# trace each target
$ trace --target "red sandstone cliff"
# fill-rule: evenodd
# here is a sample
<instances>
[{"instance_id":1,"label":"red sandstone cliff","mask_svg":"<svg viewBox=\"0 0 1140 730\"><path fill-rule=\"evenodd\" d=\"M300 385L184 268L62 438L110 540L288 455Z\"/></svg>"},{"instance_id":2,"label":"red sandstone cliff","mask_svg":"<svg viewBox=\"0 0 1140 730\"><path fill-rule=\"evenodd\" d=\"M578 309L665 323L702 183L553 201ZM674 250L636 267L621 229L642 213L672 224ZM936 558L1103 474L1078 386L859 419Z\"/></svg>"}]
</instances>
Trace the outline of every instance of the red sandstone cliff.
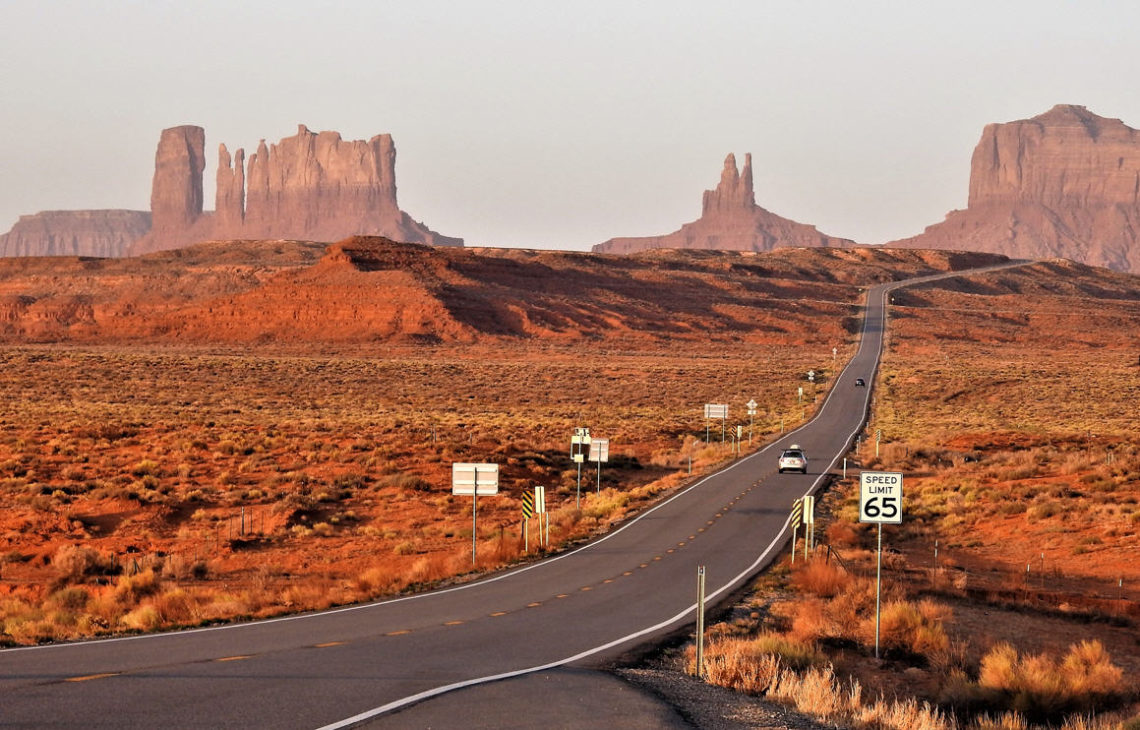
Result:
<instances>
[{"instance_id":1,"label":"red sandstone cliff","mask_svg":"<svg viewBox=\"0 0 1140 730\"><path fill-rule=\"evenodd\" d=\"M113 210L48 211L22 216L9 232L0 237L0 256L65 256L108 257L121 256L127 246L151 230L151 216L147 211Z\"/></svg>"},{"instance_id":2,"label":"red sandstone cliff","mask_svg":"<svg viewBox=\"0 0 1140 730\"><path fill-rule=\"evenodd\" d=\"M314 133L301 124L296 135L268 146L263 139L246 164L242 148L232 156L224 144L219 149L215 213L201 212L202 165L193 164L200 159L205 138L200 127L177 127L163 131L156 156L156 168L152 199L154 230L129 248L131 255L176 248L201 240L250 239L283 239L331 241L359 234L384 236L395 240L436 245L462 245L462 239L439 235L400 210L396 198L395 167L396 150L389 134L378 135L369 140L345 141L334 131Z\"/></svg>"},{"instance_id":3,"label":"red sandstone cliff","mask_svg":"<svg viewBox=\"0 0 1140 730\"><path fill-rule=\"evenodd\" d=\"M929 227L921 235L887 244L895 247L964 249L998 253L1019 258L1061 257L1127 272L1140 272L1140 133L1117 119L1102 118L1081 106L1061 105L1030 119L986 126L972 157L968 208L950 212L943 222Z\"/></svg>"},{"instance_id":4,"label":"red sandstone cliff","mask_svg":"<svg viewBox=\"0 0 1140 730\"><path fill-rule=\"evenodd\" d=\"M814 226L798 223L770 212L755 204L750 154L746 155L743 169L738 171L734 154L728 154L717 189L704 192L701 218L684 225L676 232L662 236L614 238L593 247L594 252L626 254L641 250L663 248L768 251L778 247L830 247L854 245L852 240L835 238L819 232Z\"/></svg>"}]
</instances>

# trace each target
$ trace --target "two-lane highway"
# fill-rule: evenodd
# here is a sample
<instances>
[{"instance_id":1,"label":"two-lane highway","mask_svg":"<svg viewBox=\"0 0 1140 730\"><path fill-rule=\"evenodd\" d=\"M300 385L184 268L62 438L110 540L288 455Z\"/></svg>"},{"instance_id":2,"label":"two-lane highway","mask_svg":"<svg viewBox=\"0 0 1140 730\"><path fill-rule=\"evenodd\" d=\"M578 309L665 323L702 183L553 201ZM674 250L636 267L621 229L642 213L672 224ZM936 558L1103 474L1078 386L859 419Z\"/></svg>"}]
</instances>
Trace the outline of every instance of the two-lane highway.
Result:
<instances>
[{"instance_id":1,"label":"two-lane highway","mask_svg":"<svg viewBox=\"0 0 1140 730\"><path fill-rule=\"evenodd\" d=\"M293 727L348 726L454 689L567 664L595 666L681 628L694 620L696 566L706 565L710 604L724 598L767 564L788 538L788 513L793 500L817 488L863 426L872 388L853 387L856 376L872 384L882 345L885 297L894 284L870 289L860 349L839 375L814 420L761 450L679 492L607 536L571 552L474 583L420 595L315 614L172 633L0 651L0 724L18 726L99 727ZM776 474L778 452L793 441L803 446L810 458L808 475Z\"/></svg>"}]
</instances>

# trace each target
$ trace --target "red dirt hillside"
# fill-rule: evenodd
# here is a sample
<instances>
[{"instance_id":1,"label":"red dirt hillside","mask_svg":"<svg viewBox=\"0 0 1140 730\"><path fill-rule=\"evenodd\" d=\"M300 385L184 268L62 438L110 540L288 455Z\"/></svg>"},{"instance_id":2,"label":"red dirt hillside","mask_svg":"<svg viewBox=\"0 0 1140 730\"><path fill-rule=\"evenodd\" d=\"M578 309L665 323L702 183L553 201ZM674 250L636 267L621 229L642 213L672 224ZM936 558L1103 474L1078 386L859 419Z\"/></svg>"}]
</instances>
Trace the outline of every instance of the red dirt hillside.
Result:
<instances>
[{"instance_id":1,"label":"red dirt hillside","mask_svg":"<svg viewBox=\"0 0 1140 730\"><path fill-rule=\"evenodd\" d=\"M1004 260L999 256L937 252L865 249L782 250L768 253L740 252L655 251L627 257L549 251L447 248L398 243L383 238L355 237L330 245L288 241L213 242L133 259L34 258L0 260L0 341L139 343L471 343L540 338L551 342L618 341L624 348L669 340L771 342L825 339L852 325L861 287L880 281Z\"/></svg>"}]
</instances>

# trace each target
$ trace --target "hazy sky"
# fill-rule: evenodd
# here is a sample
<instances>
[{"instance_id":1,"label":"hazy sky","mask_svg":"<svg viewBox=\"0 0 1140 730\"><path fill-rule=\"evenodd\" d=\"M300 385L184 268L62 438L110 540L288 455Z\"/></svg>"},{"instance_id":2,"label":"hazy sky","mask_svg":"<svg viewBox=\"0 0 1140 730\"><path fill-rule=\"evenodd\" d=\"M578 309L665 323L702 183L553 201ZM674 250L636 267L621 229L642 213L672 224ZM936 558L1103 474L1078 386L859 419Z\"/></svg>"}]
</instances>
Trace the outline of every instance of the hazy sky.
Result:
<instances>
[{"instance_id":1,"label":"hazy sky","mask_svg":"<svg viewBox=\"0 0 1140 730\"><path fill-rule=\"evenodd\" d=\"M389 131L396 142L398 195L401 208L443 234L464 237L469 245L582 249L611 237L665 234L700 216L701 191L716 186L725 154L752 152L757 202L773 212L867 244L913 235L966 203L969 160L984 124L1036 116L1058 103L1078 104L1140 128L1140 2L863 0L632 1L613 0L405 1L83 0L0 0L0 233L21 215L50 209L115 208L148 209L154 152L161 129L181 124L202 125L207 139L206 201L212 209L217 143L251 149L295 133L297 122L359 140Z\"/></svg>"}]
</instances>

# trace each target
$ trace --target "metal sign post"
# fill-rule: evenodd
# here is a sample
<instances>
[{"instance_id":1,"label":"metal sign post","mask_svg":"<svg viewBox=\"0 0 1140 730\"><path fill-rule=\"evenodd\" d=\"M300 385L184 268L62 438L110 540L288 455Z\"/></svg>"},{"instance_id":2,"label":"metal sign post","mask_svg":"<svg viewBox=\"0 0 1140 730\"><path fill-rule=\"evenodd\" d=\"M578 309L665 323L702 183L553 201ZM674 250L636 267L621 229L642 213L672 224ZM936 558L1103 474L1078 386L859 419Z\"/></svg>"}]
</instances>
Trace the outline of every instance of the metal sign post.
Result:
<instances>
[{"instance_id":1,"label":"metal sign post","mask_svg":"<svg viewBox=\"0 0 1140 730\"><path fill-rule=\"evenodd\" d=\"M793 502L791 514L791 520L793 528L793 537L791 555L791 563L794 565L796 549L798 541L798 530L802 522L802 513L803 507L802 500L798 499Z\"/></svg>"},{"instance_id":2,"label":"metal sign post","mask_svg":"<svg viewBox=\"0 0 1140 730\"><path fill-rule=\"evenodd\" d=\"M589 460L597 463L597 477L596 494L600 494L601 468L601 464L608 461L609 443L609 439L592 439L590 443L589 454Z\"/></svg>"},{"instance_id":3,"label":"metal sign post","mask_svg":"<svg viewBox=\"0 0 1140 730\"><path fill-rule=\"evenodd\" d=\"M878 544L876 578L875 657L879 659L880 649L881 563L882 549L882 524L902 524L903 473L893 472L875 472L865 471L860 474L859 522L864 523L878 523Z\"/></svg>"},{"instance_id":4,"label":"metal sign post","mask_svg":"<svg viewBox=\"0 0 1140 730\"><path fill-rule=\"evenodd\" d=\"M576 507L580 509L581 479L581 475L582 463L585 461L590 449L590 433L588 428L576 428L574 434L571 439L571 458L573 462L577 464L577 480Z\"/></svg>"},{"instance_id":5,"label":"metal sign post","mask_svg":"<svg viewBox=\"0 0 1140 730\"><path fill-rule=\"evenodd\" d=\"M756 413L757 404L754 399L751 399L746 405L748 410L747 412L750 418L749 427L749 442L751 447L753 436L754 417Z\"/></svg>"},{"instance_id":6,"label":"metal sign post","mask_svg":"<svg viewBox=\"0 0 1140 730\"><path fill-rule=\"evenodd\" d=\"M452 495L471 495L473 499L472 558L472 564L476 564L477 538L477 496L482 495L487 496L497 494L498 490L498 465L491 463L453 463L452 476Z\"/></svg>"},{"instance_id":7,"label":"metal sign post","mask_svg":"<svg viewBox=\"0 0 1140 730\"><path fill-rule=\"evenodd\" d=\"M539 518L539 536L544 544L549 545L549 515L546 508L545 497L545 486L535 486L534 491L534 495L535 511ZM546 515L546 527L545 538L543 541L543 516Z\"/></svg>"}]
</instances>

